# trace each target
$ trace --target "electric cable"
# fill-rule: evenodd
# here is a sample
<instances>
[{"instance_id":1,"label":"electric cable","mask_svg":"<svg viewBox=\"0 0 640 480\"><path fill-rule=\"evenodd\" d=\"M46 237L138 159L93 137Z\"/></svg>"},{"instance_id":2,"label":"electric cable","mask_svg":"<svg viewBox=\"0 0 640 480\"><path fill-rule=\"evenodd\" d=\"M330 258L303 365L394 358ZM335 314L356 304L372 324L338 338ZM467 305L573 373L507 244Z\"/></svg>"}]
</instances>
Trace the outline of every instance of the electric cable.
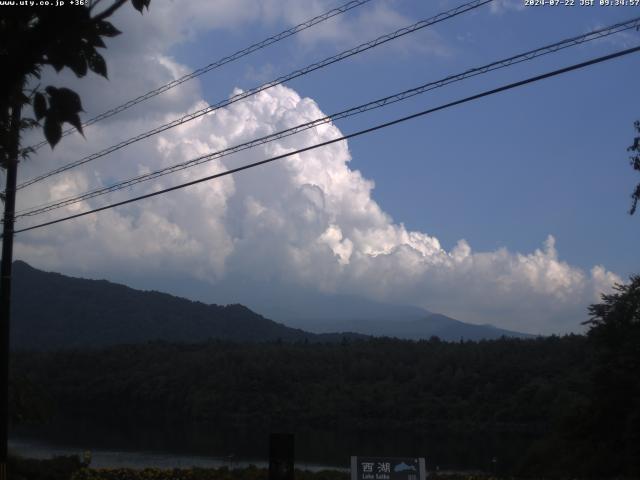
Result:
<instances>
[{"instance_id":1,"label":"electric cable","mask_svg":"<svg viewBox=\"0 0 640 480\"><path fill-rule=\"evenodd\" d=\"M640 46L634 47L565 67L486 91L451 102L361 130L333 139L259 161L248 164L215 174L118 202L75 214L27 227L15 230L11 233L20 233L52 225L146 199L197 184L226 176L279 160L284 158L302 153L335 143L353 138L379 130L442 110L532 83L616 58L640 51Z\"/></svg>"},{"instance_id":2,"label":"electric cable","mask_svg":"<svg viewBox=\"0 0 640 480\"><path fill-rule=\"evenodd\" d=\"M77 195L56 200L18 211L15 218L34 216L126 188L229 155L283 138L320 125L343 119L398 102L459 81L537 58L570 47L599 39L623 31L640 27L640 16L634 19L619 23L522 53L434 81L421 85L417 87L308 122L215 152L202 155L193 159L134 177L103 187Z\"/></svg>"},{"instance_id":3,"label":"electric cable","mask_svg":"<svg viewBox=\"0 0 640 480\"><path fill-rule=\"evenodd\" d=\"M150 130L67 164L17 185L16 189L21 189L50 177L110 154L127 146L188 122L219 109L273 87L279 85L355 55L393 40L475 9L494 0L474 0L464 4L388 34L379 37L369 42L364 43L318 62L312 64L254 88L237 94L227 99L188 114Z\"/></svg>"},{"instance_id":4,"label":"electric cable","mask_svg":"<svg viewBox=\"0 0 640 480\"><path fill-rule=\"evenodd\" d=\"M302 31L371 1L372 0L352 0L342 5L261 41L191 72L148 92L100 114L82 123L83 128L115 115L140 103L163 93L185 82L250 54L256 51L267 47ZM34 151L49 143L45 140L26 148ZM77 130L72 127L62 131L63 138Z\"/></svg>"}]
</instances>

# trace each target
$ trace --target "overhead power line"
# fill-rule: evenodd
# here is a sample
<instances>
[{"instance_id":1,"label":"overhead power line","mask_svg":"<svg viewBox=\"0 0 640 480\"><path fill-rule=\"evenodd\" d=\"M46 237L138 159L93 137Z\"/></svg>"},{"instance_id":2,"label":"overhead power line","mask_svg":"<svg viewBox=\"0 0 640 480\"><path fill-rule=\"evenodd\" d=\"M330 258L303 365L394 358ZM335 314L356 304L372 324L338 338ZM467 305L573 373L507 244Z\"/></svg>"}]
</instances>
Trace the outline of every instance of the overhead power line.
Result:
<instances>
[{"instance_id":1,"label":"overhead power line","mask_svg":"<svg viewBox=\"0 0 640 480\"><path fill-rule=\"evenodd\" d=\"M129 145L188 122L219 109L273 87L310 73L393 40L475 9L494 0L474 0L464 4L388 34L379 37L369 42L364 43L318 62L312 64L247 91L237 94L227 99L194 112L185 115L179 118L99 151L72 162L46 173L19 184L16 188L20 189L81 165L105 156Z\"/></svg>"},{"instance_id":2,"label":"overhead power line","mask_svg":"<svg viewBox=\"0 0 640 480\"><path fill-rule=\"evenodd\" d=\"M84 122L81 127L86 127L113 116L138 104L163 93L181 84L215 69L239 59L256 51L267 47L320 23L371 1L372 0L352 0L342 5L270 37L218 60L135 98L102 113ZM28 147L35 151L49 143L45 140ZM62 136L66 136L77 130L72 127L63 131Z\"/></svg>"},{"instance_id":3,"label":"overhead power line","mask_svg":"<svg viewBox=\"0 0 640 480\"><path fill-rule=\"evenodd\" d=\"M198 179L129 199L54 220L15 230L13 233L20 233L52 225L135 202L229 175L295 155L316 149L321 147L360 136L439 111L495 94L586 67L640 51L640 45L607 55L535 76L474 95L387 122L343 136L259 161L216 174L211 175Z\"/></svg>"},{"instance_id":4,"label":"overhead power line","mask_svg":"<svg viewBox=\"0 0 640 480\"><path fill-rule=\"evenodd\" d=\"M100 188L77 195L53 201L18 212L15 218L34 216L133 186L137 184L192 167L263 144L287 137L308 129L337 120L346 118L404 100L423 93L472 77L534 59L555 52L640 26L640 16L634 19L619 23L522 53L431 82L421 85L417 87L311 121L265 136L215 152L204 155L148 173L140 175Z\"/></svg>"}]
</instances>

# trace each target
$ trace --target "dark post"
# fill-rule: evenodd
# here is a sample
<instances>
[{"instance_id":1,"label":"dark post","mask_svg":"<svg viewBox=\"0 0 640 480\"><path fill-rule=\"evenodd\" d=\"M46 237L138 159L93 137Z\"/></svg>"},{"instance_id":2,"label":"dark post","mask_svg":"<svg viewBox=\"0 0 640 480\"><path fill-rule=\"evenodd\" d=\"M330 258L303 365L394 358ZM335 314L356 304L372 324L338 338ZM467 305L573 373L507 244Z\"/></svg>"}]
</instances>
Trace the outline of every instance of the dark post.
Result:
<instances>
[{"instance_id":1,"label":"dark post","mask_svg":"<svg viewBox=\"0 0 640 480\"><path fill-rule=\"evenodd\" d=\"M269 480L294 480L294 435L285 433L272 433L270 436L269 459Z\"/></svg>"},{"instance_id":2,"label":"dark post","mask_svg":"<svg viewBox=\"0 0 640 480\"><path fill-rule=\"evenodd\" d=\"M4 214L2 245L2 256L0 268L0 360L1 364L0 371L0 421L0 480L7 480L8 436L8 423L9 419L8 404L9 363L10 341L10 305L14 220L18 156L19 133L21 116L21 108L14 104L12 108L11 121L11 148L6 169L5 209Z\"/></svg>"}]
</instances>

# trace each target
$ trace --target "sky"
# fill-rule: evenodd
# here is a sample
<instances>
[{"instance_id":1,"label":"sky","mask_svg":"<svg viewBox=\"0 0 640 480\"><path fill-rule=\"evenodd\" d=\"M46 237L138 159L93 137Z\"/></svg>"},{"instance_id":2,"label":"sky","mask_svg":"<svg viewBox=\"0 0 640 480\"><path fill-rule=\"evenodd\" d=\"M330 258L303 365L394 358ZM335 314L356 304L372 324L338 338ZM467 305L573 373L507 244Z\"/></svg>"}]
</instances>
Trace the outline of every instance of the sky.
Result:
<instances>
[{"instance_id":1,"label":"sky","mask_svg":"<svg viewBox=\"0 0 640 480\"><path fill-rule=\"evenodd\" d=\"M628 215L632 189L639 180L629 165L627 148L634 139L633 121L639 118L638 91L639 53L454 107L373 133L137 203L17 235L14 256L42 269L91 278L100 278L222 304L240 302L259 311L266 299L284 306L296 295L353 295L377 301L418 306L466 321L537 334L581 332L588 306L639 269L640 217ZM237 144L456 73L640 15L640 6L525 6L521 1L495 0L488 5L391 42L243 100L18 192L18 210L75 194ZM40 84L72 87L82 96L86 119L341 4L330 0L268 0L184 1L154 0L142 17L127 4L112 19L123 33L107 42L108 81L93 74L77 80L71 72L46 72ZM53 151L47 145L20 166L20 182L152 128L350 48L461 4L453 1L373 0L347 13L194 79L120 114L63 139ZM102 197L17 223L23 227L188 181L330 139L534 75L640 44L640 32L632 30L439 89L391 106L305 132ZM24 139L27 145L42 138L36 131Z\"/></svg>"}]
</instances>

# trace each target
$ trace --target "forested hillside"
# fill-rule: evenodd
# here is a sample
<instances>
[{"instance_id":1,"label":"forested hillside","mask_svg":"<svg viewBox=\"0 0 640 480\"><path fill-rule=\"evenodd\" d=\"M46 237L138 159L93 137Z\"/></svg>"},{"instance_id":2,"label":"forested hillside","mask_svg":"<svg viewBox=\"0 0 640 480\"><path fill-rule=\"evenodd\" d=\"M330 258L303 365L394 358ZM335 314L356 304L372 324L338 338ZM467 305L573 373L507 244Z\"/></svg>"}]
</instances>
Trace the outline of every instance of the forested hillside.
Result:
<instances>
[{"instance_id":1,"label":"forested hillside","mask_svg":"<svg viewBox=\"0 0 640 480\"><path fill-rule=\"evenodd\" d=\"M82 346L88 344L83 335L94 335L93 349L79 348L49 352L19 351L12 356L11 405L14 422L74 419L89 425L102 423L142 431L150 424L170 432L193 425L212 430L249 431L253 438L264 432L288 430L313 436L322 431L364 434L370 438L389 439L393 435L421 442L428 437L432 454L442 445L442 458L462 459L469 465L479 465L493 454L499 456L501 473L613 476L640 476L640 385L637 374L640 367L638 307L640 300L640 277L632 277L631 284L616 287L618 293L603 296L603 303L590 306L589 335L471 342L443 342L437 338L415 342L386 338L374 339L333 336L329 344L320 337L273 323L240 306L223 307L209 306L162 294L137 291L109 283L71 279L53 273L54 282L30 284L40 295L70 312L65 322L66 338L76 341L74 324ZM103 335L113 343L123 329L133 342L138 328L161 327L165 319L169 328L159 331L173 340L97 348ZM84 323L88 313L76 309L80 303L56 295L64 282L69 282L74 293L90 299L95 291L100 308L92 310L95 332ZM22 333L50 346L57 330L34 324ZM216 341L196 332L225 325L229 334ZM163 307L151 314L145 311L143 299L152 296ZM188 304L195 316L185 321L179 310ZM177 325L184 325L184 336L170 337ZM231 342L236 336L249 337L250 343ZM25 308L43 309L36 301ZM108 293L117 291L110 304ZM94 317L104 310L105 318ZM115 319L112 327L106 314ZM198 343L186 343L195 336Z\"/></svg>"},{"instance_id":2,"label":"forested hillside","mask_svg":"<svg viewBox=\"0 0 640 480\"><path fill-rule=\"evenodd\" d=\"M155 343L142 346L122 346L94 352L28 353L13 355L13 376L33 388L33 395L43 400L43 411L101 422L123 422L135 425L169 423L209 425L216 428L305 431L318 429L383 434L408 431L415 435L483 435L518 434L528 440L529 451L518 453L511 466L536 464L539 452L546 454L558 426L572 421L588 408L590 366L589 351L585 337L571 336L562 338L455 343L432 341L413 342L385 339L337 344L234 344L214 342L198 345Z\"/></svg>"}]
</instances>

